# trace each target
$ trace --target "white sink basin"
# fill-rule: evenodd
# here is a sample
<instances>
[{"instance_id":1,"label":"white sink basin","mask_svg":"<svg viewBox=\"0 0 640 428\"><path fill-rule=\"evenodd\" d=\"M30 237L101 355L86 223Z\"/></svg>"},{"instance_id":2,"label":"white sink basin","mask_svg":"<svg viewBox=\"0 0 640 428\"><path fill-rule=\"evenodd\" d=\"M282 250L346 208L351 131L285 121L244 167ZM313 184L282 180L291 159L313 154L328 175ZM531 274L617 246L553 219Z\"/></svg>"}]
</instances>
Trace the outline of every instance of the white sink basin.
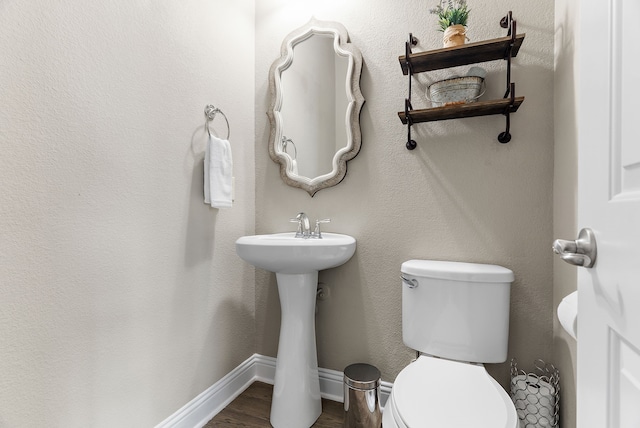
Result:
<instances>
[{"instance_id":1,"label":"white sink basin","mask_svg":"<svg viewBox=\"0 0 640 428\"><path fill-rule=\"evenodd\" d=\"M263 235L245 236L236 240L236 252L244 260L259 268L271 271L276 273L281 310L281 322L270 419L271 425L276 428L310 428L322 412L317 359L315 328L315 304L319 270L336 267L345 263L354 255L357 241L352 236L330 233L322 233L323 239L307 238L296 238L294 232Z\"/></svg>"},{"instance_id":2,"label":"white sink basin","mask_svg":"<svg viewBox=\"0 0 640 428\"><path fill-rule=\"evenodd\" d=\"M262 235L246 236L239 238L236 242L236 252L244 260L257 267L277 273L294 274L301 274L336 267L343 264L351 258L355 251L356 245L356 239L348 235L332 233L322 233L322 239L308 238L310 239L295 238L295 232Z\"/></svg>"}]
</instances>

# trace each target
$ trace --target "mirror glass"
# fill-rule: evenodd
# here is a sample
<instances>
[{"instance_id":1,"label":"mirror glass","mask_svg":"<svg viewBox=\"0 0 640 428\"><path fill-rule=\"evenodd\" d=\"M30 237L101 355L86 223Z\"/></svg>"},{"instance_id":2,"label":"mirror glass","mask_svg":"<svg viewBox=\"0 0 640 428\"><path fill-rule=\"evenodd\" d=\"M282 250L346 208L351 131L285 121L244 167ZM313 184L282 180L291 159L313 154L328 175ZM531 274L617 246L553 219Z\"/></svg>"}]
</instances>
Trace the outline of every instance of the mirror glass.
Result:
<instances>
[{"instance_id":1,"label":"mirror glass","mask_svg":"<svg viewBox=\"0 0 640 428\"><path fill-rule=\"evenodd\" d=\"M281 50L281 57L272 64L270 72L271 105L268 113L271 124L269 151L273 160L280 164L280 174L285 183L305 190L312 196L320 189L338 184L346 175L346 162L356 156L361 146L359 115L364 102L359 85L362 63L361 54L348 40L346 29L339 23L313 21L285 37Z\"/></svg>"}]
</instances>

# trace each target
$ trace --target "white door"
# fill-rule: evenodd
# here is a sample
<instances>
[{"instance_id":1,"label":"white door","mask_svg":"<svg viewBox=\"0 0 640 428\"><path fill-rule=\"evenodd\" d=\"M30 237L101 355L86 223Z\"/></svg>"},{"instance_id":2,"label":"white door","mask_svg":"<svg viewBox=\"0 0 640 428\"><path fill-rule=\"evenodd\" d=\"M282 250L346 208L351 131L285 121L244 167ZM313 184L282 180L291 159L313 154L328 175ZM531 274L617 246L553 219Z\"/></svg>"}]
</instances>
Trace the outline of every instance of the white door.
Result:
<instances>
[{"instance_id":1,"label":"white door","mask_svg":"<svg viewBox=\"0 0 640 428\"><path fill-rule=\"evenodd\" d=\"M578 280L579 302L577 370L577 428L640 428L640 45L637 30L640 19L640 0L592 0L580 2L580 37L577 44L580 57L578 122L579 132L579 148L578 221L580 228L592 228L597 242L597 259L594 268L579 268Z\"/></svg>"}]
</instances>

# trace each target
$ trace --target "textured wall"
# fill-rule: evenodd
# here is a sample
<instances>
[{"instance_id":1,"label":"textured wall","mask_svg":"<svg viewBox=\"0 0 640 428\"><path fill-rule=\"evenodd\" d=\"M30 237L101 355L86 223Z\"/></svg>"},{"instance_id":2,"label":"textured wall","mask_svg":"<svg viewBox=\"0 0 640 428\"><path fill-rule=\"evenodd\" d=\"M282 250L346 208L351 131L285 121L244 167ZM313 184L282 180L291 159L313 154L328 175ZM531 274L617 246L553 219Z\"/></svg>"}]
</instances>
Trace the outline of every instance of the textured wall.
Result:
<instances>
[{"instance_id":1,"label":"textured wall","mask_svg":"<svg viewBox=\"0 0 640 428\"><path fill-rule=\"evenodd\" d=\"M20 2L9 0L0 5L0 184L0 426L139 427L156 425L254 353L254 270L237 260L234 247L236 237L254 231L254 51L254 2L188 1L85 2L73 0ZM203 110L208 102L220 106L229 117L235 162L236 203L233 209L219 212L202 204ZM216 119L215 128L226 133L223 119Z\"/></svg>"},{"instance_id":2,"label":"textured wall","mask_svg":"<svg viewBox=\"0 0 640 428\"><path fill-rule=\"evenodd\" d=\"M504 128L504 117L494 116L416 125L413 132L419 148L411 152L405 149L406 130L397 117L407 94L407 78L402 75L398 60L410 31L422 41L416 51L441 47L441 33L435 31L436 19L427 12L432 5L420 0L387 1L375 0L304 2L289 0L256 1L256 226L258 233L293 230L287 219L303 210L312 218L332 218L326 230L351 234L359 240L355 256L346 265L320 274L320 280L330 286L331 298L319 304L317 319L319 366L339 370L356 361L369 362L381 368L384 380L392 381L413 356L413 351L403 346L401 334L401 286L398 277L401 262L413 258L466 261L501 264L515 271L516 279L512 289L510 356L517 357L525 369L537 358L550 359L552 346L552 255L549 251L552 233L554 3L550 0L538 2L470 1L471 12L469 37L476 41L505 35L497 22L512 7L520 31L528 34L512 70L517 94L527 98L512 120L513 142L502 146L495 138ZM361 116L363 136L362 151L349 165L346 179L336 187L321 191L312 198L302 190L285 186L280 180L277 165L268 157L267 76L270 64L279 56L280 43L286 34L312 17L344 23L365 61L361 84L366 103ZM279 305L274 275L262 271L256 271L257 352L276 356L279 321ZM502 97L505 79L503 61L483 64L489 70L487 98ZM414 107L426 106L424 92L429 76L417 77L414 87ZM492 373L506 385L508 378L507 364L488 367Z\"/></svg>"},{"instance_id":3,"label":"textured wall","mask_svg":"<svg viewBox=\"0 0 640 428\"><path fill-rule=\"evenodd\" d=\"M500 116L417 125L413 130L419 147L411 153L404 148L406 130L396 118L408 88L397 61L410 30L421 40L418 51L439 47L439 34L423 0L326 2L314 7L310 1L262 0L256 3L256 27L252 2L201 1L123 4L112 1L91 5L71 0L2 3L0 18L0 150L0 338L0 404L0 426L149 426L161 421L255 352L276 356L279 307L274 275L238 262L232 242L242 234L290 230L289 217L303 209L312 217L333 219L327 230L352 234L358 239L358 250L349 264L319 275L332 291L329 300L320 303L317 321L320 366L340 370L353 361L371 361L390 382L414 355L401 342L399 266L407 258L426 258L497 263L514 269L510 351L526 368L534 358L551 359L553 312L560 296L576 287L571 278L557 281L553 301L551 272L553 141L553 2L471 2L470 38L477 40L504 35L496 22L511 7L527 39L512 69L518 93L527 99L512 121L513 141L503 146L494 139L505 124ZM361 88L367 101L362 113L363 147L340 186L321 191L313 198L280 182L277 165L268 157L267 73L285 35L314 16L344 23L365 59ZM209 209L201 203L202 108L207 102L221 106L231 120L236 182L236 204L230 212ZM563 17L558 15L556 29L556 69L570 83L572 62L564 60L572 38L561 34ZM488 98L503 95L504 63L485 63L490 72ZM560 358L565 381L572 361L569 353L558 356L565 342L557 328L553 358ZM415 79L414 106L426 105L422 94L429 76ZM506 365L494 365L489 370L504 383L508 377ZM573 195L556 180L556 198ZM553 232L574 233L570 223ZM565 208L557 207L554 220L564 218ZM556 96L573 90L556 84ZM572 103L555 106L572 115ZM225 133L221 120L215 129Z\"/></svg>"},{"instance_id":4,"label":"textured wall","mask_svg":"<svg viewBox=\"0 0 640 428\"><path fill-rule=\"evenodd\" d=\"M555 2L555 97L555 139L554 165L553 234L554 238L575 239L578 229L576 216L577 208L577 123L576 112L578 103L577 94L577 59L579 44L576 38L578 31L575 19L578 15L578 2L574 0L564 0ZM576 428L576 341L567 334L560 325L555 312L561 299L577 289L577 269L555 256L553 265L554 281L554 328L553 359L561 374L561 427L566 428Z\"/></svg>"}]
</instances>

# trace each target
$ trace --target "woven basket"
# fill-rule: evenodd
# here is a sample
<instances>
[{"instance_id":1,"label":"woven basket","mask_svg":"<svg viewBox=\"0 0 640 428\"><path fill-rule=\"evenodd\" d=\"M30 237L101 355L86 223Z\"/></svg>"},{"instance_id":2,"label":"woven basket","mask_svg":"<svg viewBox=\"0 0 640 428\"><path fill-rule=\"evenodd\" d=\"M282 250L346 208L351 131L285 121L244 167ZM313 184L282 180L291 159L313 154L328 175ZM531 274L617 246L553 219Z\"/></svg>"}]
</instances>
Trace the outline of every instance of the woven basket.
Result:
<instances>
[{"instance_id":1,"label":"woven basket","mask_svg":"<svg viewBox=\"0 0 640 428\"><path fill-rule=\"evenodd\" d=\"M436 82L429 86L426 93L427 99L431 102L434 107L474 102L484 94L484 79L477 76L467 76L449 79Z\"/></svg>"}]
</instances>

